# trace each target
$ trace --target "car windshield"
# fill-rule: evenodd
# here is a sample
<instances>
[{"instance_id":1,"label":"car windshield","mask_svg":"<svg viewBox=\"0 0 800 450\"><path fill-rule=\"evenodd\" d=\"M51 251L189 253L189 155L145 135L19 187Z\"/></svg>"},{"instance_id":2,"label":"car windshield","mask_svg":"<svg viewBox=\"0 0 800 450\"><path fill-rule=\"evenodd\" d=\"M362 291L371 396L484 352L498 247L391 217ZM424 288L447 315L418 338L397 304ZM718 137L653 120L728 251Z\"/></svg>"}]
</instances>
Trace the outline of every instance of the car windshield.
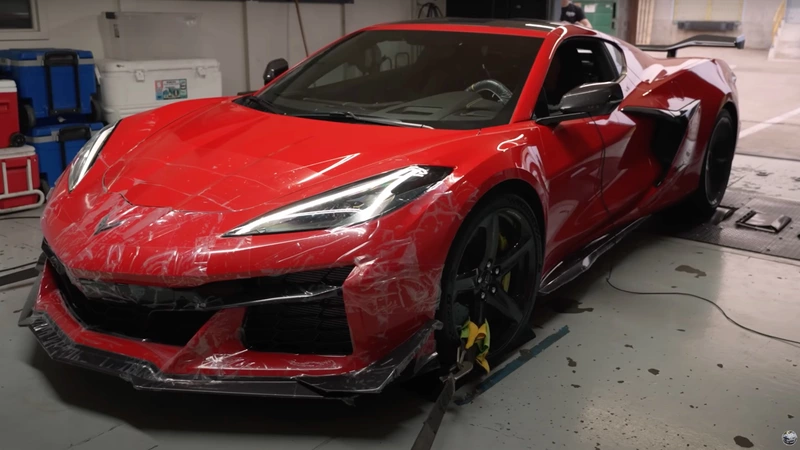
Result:
<instances>
[{"instance_id":1,"label":"car windshield","mask_svg":"<svg viewBox=\"0 0 800 450\"><path fill-rule=\"evenodd\" d=\"M373 30L359 33L306 61L259 94L256 103L276 113L330 120L349 119L384 125L412 125L449 129L476 129L508 123L542 42L539 38L496 34L407 30Z\"/></svg>"}]
</instances>

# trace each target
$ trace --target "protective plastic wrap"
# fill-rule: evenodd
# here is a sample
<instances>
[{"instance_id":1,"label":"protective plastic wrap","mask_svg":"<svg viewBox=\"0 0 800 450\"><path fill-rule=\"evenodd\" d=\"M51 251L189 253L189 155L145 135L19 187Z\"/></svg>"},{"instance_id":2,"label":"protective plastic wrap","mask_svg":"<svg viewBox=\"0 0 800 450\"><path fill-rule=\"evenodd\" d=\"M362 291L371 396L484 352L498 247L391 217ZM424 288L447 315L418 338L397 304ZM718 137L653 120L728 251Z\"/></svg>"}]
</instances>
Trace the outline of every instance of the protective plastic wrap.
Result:
<instances>
[{"instance_id":1,"label":"protective plastic wrap","mask_svg":"<svg viewBox=\"0 0 800 450\"><path fill-rule=\"evenodd\" d=\"M357 225L296 233L231 237L223 236L238 225L259 215L251 210L196 211L160 206L133 205L128 199L131 190L155 186L151 180L131 180L128 189L108 189L109 180L119 164L131 164L132 155L115 154L115 149L130 145L136 131L154 132L155 121L138 118L134 132L123 133L103 152L72 194L62 181L55 187L42 219L46 262L19 323L32 329L47 353L57 360L117 375L143 390L185 390L273 396L348 398L358 394L379 392L398 376L416 373L437 359L433 331L442 327L434 318L440 293L440 280L448 245L441 240L441 233L452 234L463 217L449 178L438 182L399 214L389 214ZM194 202L217 201L188 189L184 194ZM297 174L320 173L321 168L295 167Z\"/></svg>"}]
</instances>

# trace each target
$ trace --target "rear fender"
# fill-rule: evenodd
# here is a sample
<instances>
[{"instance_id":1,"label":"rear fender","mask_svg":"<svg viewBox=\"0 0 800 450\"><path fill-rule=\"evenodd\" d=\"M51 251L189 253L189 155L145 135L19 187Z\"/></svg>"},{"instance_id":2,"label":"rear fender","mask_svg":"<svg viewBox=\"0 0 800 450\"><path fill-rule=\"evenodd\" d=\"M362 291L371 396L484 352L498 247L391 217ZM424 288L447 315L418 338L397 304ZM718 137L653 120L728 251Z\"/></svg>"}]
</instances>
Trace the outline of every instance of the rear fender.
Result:
<instances>
[{"instance_id":1,"label":"rear fender","mask_svg":"<svg viewBox=\"0 0 800 450\"><path fill-rule=\"evenodd\" d=\"M642 82L636 90L626 99L620 110L640 124L649 121L655 130L652 138L650 151L654 162L661 165L661 170L652 187L632 212L636 215L648 214L665 208L680 201L696 189L700 181L705 151L720 112L728 104L736 106L738 101L732 70L723 62L710 59L689 58L675 60L675 65L671 66L656 64L660 70L658 75ZM670 137L670 129L676 136ZM663 140L658 136L666 136Z\"/></svg>"}]
</instances>

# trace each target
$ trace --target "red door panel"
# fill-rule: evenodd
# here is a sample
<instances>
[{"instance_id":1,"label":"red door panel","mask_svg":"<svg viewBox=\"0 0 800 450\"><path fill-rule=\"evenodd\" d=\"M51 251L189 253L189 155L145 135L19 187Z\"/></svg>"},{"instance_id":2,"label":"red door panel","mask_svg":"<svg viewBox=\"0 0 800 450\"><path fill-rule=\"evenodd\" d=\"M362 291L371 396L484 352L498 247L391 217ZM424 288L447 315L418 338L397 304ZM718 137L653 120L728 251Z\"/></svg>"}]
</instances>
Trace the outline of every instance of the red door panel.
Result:
<instances>
[{"instance_id":1,"label":"red door panel","mask_svg":"<svg viewBox=\"0 0 800 450\"><path fill-rule=\"evenodd\" d=\"M591 237L591 233L606 223L608 214L602 202L601 187L601 175L603 160L603 145L596 128L590 119L574 119L551 126L540 126L540 152L545 163L543 169L550 197L548 202L547 245L546 265L550 266L560 261L570 253L584 246Z\"/></svg>"},{"instance_id":2,"label":"red door panel","mask_svg":"<svg viewBox=\"0 0 800 450\"><path fill-rule=\"evenodd\" d=\"M642 199L653 185L660 170L650 151L652 135L652 122L638 118L631 118L617 109L607 117L595 118L595 122L606 146L602 177L604 203L612 217L625 214Z\"/></svg>"}]
</instances>

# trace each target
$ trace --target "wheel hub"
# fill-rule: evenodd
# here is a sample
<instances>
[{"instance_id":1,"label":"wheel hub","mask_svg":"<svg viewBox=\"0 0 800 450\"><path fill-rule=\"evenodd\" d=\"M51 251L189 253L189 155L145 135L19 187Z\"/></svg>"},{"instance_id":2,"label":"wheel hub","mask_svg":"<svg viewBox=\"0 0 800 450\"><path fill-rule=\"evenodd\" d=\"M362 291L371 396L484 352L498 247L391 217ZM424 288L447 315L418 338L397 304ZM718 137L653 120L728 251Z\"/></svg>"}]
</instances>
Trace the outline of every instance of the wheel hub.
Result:
<instances>
[{"instance_id":1,"label":"wheel hub","mask_svg":"<svg viewBox=\"0 0 800 450\"><path fill-rule=\"evenodd\" d=\"M476 284L481 299L485 299L488 294L494 294L497 290L497 280L499 279L501 271L499 266L493 264L491 260L484 265L484 266L482 271L477 275Z\"/></svg>"}]
</instances>

